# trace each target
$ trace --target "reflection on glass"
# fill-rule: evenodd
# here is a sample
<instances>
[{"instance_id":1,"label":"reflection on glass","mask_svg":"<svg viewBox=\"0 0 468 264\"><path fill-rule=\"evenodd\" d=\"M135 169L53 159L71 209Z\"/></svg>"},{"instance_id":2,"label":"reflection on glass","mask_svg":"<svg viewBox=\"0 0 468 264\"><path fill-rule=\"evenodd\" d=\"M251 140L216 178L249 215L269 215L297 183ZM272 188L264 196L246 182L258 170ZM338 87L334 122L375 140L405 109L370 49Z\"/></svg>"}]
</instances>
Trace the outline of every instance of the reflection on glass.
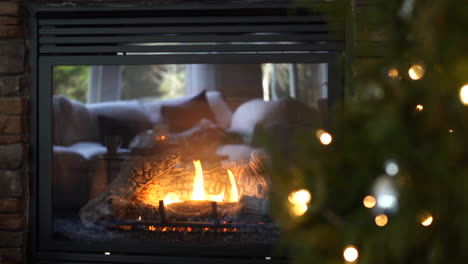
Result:
<instances>
[{"instance_id":1,"label":"reflection on glass","mask_svg":"<svg viewBox=\"0 0 468 264\"><path fill-rule=\"evenodd\" d=\"M309 129L313 131L323 127L328 105L328 64L260 64L204 64L55 66L53 70L53 95L52 100L53 128L53 227L55 239L87 241L137 240L220 243L227 244L245 243L268 244L277 240L279 233L277 225L271 220L268 193L271 184L264 170L265 151L257 146L256 136L260 129L270 133L275 143L287 152L290 146L289 140L295 132ZM295 215L304 214L308 206L296 209ZM297 197L306 203L310 198L310 192L308 197Z\"/></svg>"}]
</instances>

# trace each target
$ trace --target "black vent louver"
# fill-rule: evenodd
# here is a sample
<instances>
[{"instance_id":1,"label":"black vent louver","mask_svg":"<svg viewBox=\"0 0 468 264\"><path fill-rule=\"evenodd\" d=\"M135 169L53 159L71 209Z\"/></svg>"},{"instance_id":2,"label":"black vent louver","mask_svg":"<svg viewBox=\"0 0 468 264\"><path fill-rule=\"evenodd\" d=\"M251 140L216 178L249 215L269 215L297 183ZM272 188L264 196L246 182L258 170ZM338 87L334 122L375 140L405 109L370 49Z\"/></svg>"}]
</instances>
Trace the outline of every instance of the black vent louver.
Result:
<instances>
[{"instance_id":1,"label":"black vent louver","mask_svg":"<svg viewBox=\"0 0 468 264\"><path fill-rule=\"evenodd\" d=\"M331 26L324 16L297 12L285 9L270 9L230 9L190 10L126 10L112 9L99 11L49 12L40 14L38 21L38 31L39 53L43 55L117 55L165 54L178 53L223 53L250 52L254 53L295 52L342 50L342 29L336 26Z\"/></svg>"}]
</instances>

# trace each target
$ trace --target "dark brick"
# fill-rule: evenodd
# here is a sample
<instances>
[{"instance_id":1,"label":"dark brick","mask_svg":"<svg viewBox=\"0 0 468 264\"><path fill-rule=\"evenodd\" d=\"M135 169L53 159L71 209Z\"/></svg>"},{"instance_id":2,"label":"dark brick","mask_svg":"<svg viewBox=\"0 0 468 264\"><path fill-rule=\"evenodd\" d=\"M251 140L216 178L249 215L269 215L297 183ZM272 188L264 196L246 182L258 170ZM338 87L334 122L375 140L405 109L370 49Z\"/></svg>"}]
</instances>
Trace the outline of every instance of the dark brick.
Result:
<instances>
[{"instance_id":1,"label":"dark brick","mask_svg":"<svg viewBox=\"0 0 468 264\"><path fill-rule=\"evenodd\" d=\"M0 171L0 197L18 197L22 196L22 175L21 171L17 170L2 170L4 171Z\"/></svg>"},{"instance_id":2,"label":"dark brick","mask_svg":"<svg viewBox=\"0 0 468 264\"><path fill-rule=\"evenodd\" d=\"M24 61L25 49L24 40L4 40L0 42L0 73L22 73L24 70ZM2 28L9 27L15 27L11 26L0 26L0 36L2 33Z\"/></svg>"},{"instance_id":3,"label":"dark brick","mask_svg":"<svg viewBox=\"0 0 468 264\"><path fill-rule=\"evenodd\" d=\"M16 143L18 144L0 145L0 170L14 170L19 168L23 162L25 155L24 157L25 146L20 143Z\"/></svg>"},{"instance_id":4,"label":"dark brick","mask_svg":"<svg viewBox=\"0 0 468 264\"><path fill-rule=\"evenodd\" d=\"M2 256L2 255L6 257L8 261L12 261L16 264L23 263L24 258L23 254L23 250L21 248L9 247L0 248L0 256Z\"/></svg>"},{"instance_id":5,"label":"dark brick","mask_svg":"<svg viewBox=\"0 0 468 264\"><path fill-rule=\"evenodd\" d=\"M24 233L22 232L16 232L4 231L0 231L0 246L8 246L19 247L23 245L24 235Z\"/></svg>"},{"instance_id":6,"label":"dark brick","mask_svg":"<svg viewBox=\"0 0 468 264\"><path fill-rule=\"evenodd\" d=\"M20 214L0 214L0 230L20 230L24 229L24 216Z\"/></svg>"},{"instance_id":7,"label":"dark brick","mask_svg":"<svg viewBox=\"0 0 468 264\"><path fill-rule=\"evenodd\" d=\"M8 97L4 98L0 98L0 114L21 114L25 113L26 105L26 99L23 97Z\"/></svg>"},{"instance_id":8,"label":"dark brick","mask_svg":"<svg viewBox=\"0 0 468 264\"><path fill-rule=\"evenodd\" d=\"M11 144L24 142L24 136L22 135L0 135L0 145L3 144Z\"/></svg>"},{"instance_id":9,"label":"dark brick","mask_svg":"<svg viewBox=\"0 0 468 264\"><path fill-rule=\"evenodd\" d=\"M0 116L0 133L11 134L20 134L24 133L25 124L24 121L24 117L22 116Z\"/></svg>"},{"instance_id":10,"label":"dark brick","mask_svg":"<svg viewBox=\"0 0 468 264\"><path fill-rule=\"evenodd\" d=\"M21 23L22 23L22 19L20 17L16 17L0 16L0 25L17 25Z\"/></svg>"},{"instance_id":11,"label":"dark brick","mask_svg":"<svg viewBox=\"0 0 468 264\"><path fill-rule=\"evenodd\" d=\"M22 92L24 85L24 79L22 75L18 76L10 76L0 77L0 96L13 96L18 95Z\"/></svg>"},{"instance_id":12,"label":"dark brick","mask_svg":"<svg viewBox=\"0 0 468 264\"><path fill-rule=\"evenodd\" d=\"M14 26L4 25L0 25L0 37L9 38L21 38L25 37L24 28L23 26Z\"/></svg>"},{"instance_id":13,"label":"dark brick","mask_svg":"<svg viewBox=\"0 0 468 264\"><path fill-rule=\"evenodd\" d=\"M20 11L21 9L18 3L6 2L0 2L0 15L4 15L15 16L20 14Z\"/></svg>"},{"instance_id":14,"label":"dark brick","mask_svg":"<svg viewBox=\"0 0 468 264\"><path fill-rule=\"evenodd\" d=\"M24 210L24 206L23 199L19 198L0 198L0 212L4 213L7 212L18 212Z\"/></svg>"}]
</instances>

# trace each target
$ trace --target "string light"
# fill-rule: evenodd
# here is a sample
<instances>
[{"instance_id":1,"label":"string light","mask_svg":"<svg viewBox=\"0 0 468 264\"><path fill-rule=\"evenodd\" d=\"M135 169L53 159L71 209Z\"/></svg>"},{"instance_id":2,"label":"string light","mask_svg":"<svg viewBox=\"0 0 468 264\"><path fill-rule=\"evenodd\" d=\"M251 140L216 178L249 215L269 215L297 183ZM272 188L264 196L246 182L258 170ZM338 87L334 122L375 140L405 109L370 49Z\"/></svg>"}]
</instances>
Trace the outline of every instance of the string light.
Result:
<instances>
[{"instance_id":1,"label":"string light","mask_svg":"<svg viewBox=\"0 0 468 264\"><path fill-rule=\"evenodd\" d=\"M368 195L370 196L366 196L363 200L363 203L366 208L371 208L375 207L376 203L376 201L375 197Z\"/></svg>"},{"instance_id":2,"label":"string light","mask_svg":"<svg viewBox=\"0 0 468 264\"><path fill-rule=\"evenodd\" d=\"M388 77L392 79L397 79L399 77L399 73L397 69L393 67L389 69L388 72Z\"/></svg>"},{"instance_id":3,"label":"string light","mask_svg":"<svg viewBox=\"0 0 468 264\"><path fill-rule=\"evenodd\" d=\"M308 209L308 207L305 203L301 203L299 204L295 204L291 207L291 211L290 211L292 215L297 216L301 216L305 214Z\"/></svg>"},{"instance_id":4,"label":"string light","mask_svg":"<svg viewBox=\"0 0 468 264\"><path fill-rule=\"evenodd\" d=\"M321 130L317 130L316 134L319 139L321 143L321 144L325 145L329 145L332 141L332 135L323 130L319 129Z\"/></svg>"},{"instance_id":5,"label":"string light","mask_svg":"<svg viewBox=\"0 0 468 264\"><path fill-rule=\"evenodd\" d=\"M418 80L422 78L424 76L425 72L425 70L423 66L418 64L414 64L416 65L412 65L408 71L408 74L410 78L414 80Z\"/></svg>"},{"instance_id":6,"label":"string light","mask_svg":"<svg viewBox=\"0 0 468 264\"><path fill-rule=\"evenodd\" d=\"M374 220L376 225L380 227L381 227L385 226L388 222L388 217L384 214L380 214L376 216Z\"/></svg>"},{"instance_id":7,"label":"string light","mask_svg":"<svg viewBox=\"0 0 468 264\"><path fill-rule=\"evenodd\" d=\"M431 225L434 219L432 215L428 212L424 211L426 212L421 213L419 217L421 225L427 227Z\"/></svg>"},{"instance_id":8,"label":"string light","mask_svg":"<svg viewBox=\"0 0 468 264\"><path fill-rule=\"evenodd\" d=\"M353 246L348 246L343 252L343 256L346 261L349 262L354 262L358 259L359 253L357 249Z\"/></svg>"},{"instance_id":9,"label":"string light","mask_svg":"<svg viewBox=\"0 0 468 264\"><path fill-rule=\"evenodd\" d=\"M453 133L455 131L453 129L449 129L449 133Z\"/></svg>"},{"instance_id":10,"label":"string light","mask_svg":"<svg viewBox=\"0 0 468 264\"><path fill-rule=\"evenodd\" d=\"M460 99L461 101L464 105L468 105L468 84L467 84L462 87L461 88L459 94Z\"/></svg>"},{"instance_id":11,"label":"string light","mask_svg":"<svg viewBox=\"0 0 468 264\"><path fill-rule=\"evenodd\" d=\"M289 197L288 195L288 200L293 204L304 204L308 203L311 199L311 195L309 191L305 189L300 189L302 190L295 191L290 193Z\"/></svg>"},{"instance_id":12,"label":"string light","mask_svg":"<svg viewBox=\"0 0 468 264\"><path fill-rule=\"evenodd\" d=\"M417 105L416 106L416 110L420 112L424 110L424 106L420 104L419 104Z\"/></svg>"},{"instance_id":13,"label":"string light","mask_svg":"<svg viewBox=\"0 0 468 264\"><path fill-rule=\"evenodd\" d=\"M292 205L290 209L291 214L295 216L301 216L305 214L308 209L307 203L311 202L312 196L308 190L304 189L299 189L301 190L291 192L288 197L289 201Z\"/></svg>"}]
</instances>

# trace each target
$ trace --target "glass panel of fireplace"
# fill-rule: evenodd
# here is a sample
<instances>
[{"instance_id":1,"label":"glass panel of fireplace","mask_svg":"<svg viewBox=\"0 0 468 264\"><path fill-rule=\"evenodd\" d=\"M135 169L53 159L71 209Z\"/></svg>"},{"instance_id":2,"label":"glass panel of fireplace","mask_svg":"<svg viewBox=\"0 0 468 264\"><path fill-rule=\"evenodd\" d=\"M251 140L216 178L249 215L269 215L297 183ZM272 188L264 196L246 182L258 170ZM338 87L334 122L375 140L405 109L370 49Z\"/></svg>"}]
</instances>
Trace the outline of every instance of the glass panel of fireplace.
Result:
<instances>
[{"instance_id":1,"label":"glass panel of fireplace","mask_svg":"<svg viewBox=\"0 0 468 264\"><path fill-rule=\"evenodd\" d=\"M235 88L237 89L231 89L234 80L238 80L242 78L246 84L250 83L254 84L258 78L261 78L262 74L260 67L254 64L248 65L243 65L242 72L237 71L239 65L219 64L215 65L211 64L192 64L187 66L186 73L186 95L194 95L204 89L209 90L221 90L226 97L232 100L242 102L249 99L256 98L262 98L266 101L279 99L278 70L277 64L266 64L265 69L265 73L262 81L263 91L244 85L243 89ZM122 65L92 65L90 71L90 79L88 87L87 103L94 103L108 101L117 101L121 99L122 89ZM314 79L321 88L318 97L325 100L327 96L327 64L319 64L316 69L318 78ZM297 98L298 94L298 85L297 68L296 64L288 64L288 74L289 80L287 84L289 89L289 97L293 98Z\"/></svg>"}]
</instances>

